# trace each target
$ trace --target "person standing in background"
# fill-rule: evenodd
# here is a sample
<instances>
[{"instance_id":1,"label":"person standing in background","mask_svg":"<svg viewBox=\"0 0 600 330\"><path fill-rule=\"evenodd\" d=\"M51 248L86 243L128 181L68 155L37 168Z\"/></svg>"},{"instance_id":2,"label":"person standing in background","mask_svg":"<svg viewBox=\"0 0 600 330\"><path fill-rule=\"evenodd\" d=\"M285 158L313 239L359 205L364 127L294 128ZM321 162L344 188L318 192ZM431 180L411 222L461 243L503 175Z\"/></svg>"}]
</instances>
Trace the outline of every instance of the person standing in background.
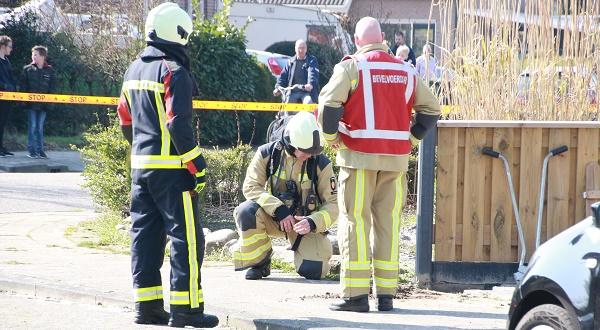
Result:
<instances>
[{"instance_id":1,"label":"person standing in background","mask_svg":"<svg viewBox=\"0 0 600 330\"><path fill-rule=\"evenodd\" d=\"M32 63L24 67L22 81L20 87L22 91L33 93L44 93L46 94L53 93L55 89L55 76L53 68L46 61L48 52L46 47L42 46L34 46L32 49ZM45 118L49 105L48 103L36 103L28 103L28 158L40 158L44 159L48 158L44 151L44 139L43 135Z\"/></svg>"},{"instance_id":2,"label":"person standing in background","mask_svg":"<svg viewBox=\"0 0 600 330\"><path fill-rule=\"evenodd\" d=\"M3 91L12 92L16 91L16 82L12 72L11 64L7 57L11 53L13 46L12 39L6 35L2 35L0 38L0 90ZM0 157L13 156L14 154L6 150L3 143L4 132L8 119L10 110L12 106L12 103L7 101L2 101L0 108Z\"/></svg>"},{"instance_id":3,"label":"person standing in background","mask_svg":"<svg viewBox=\"0 0 600 330\"><path fill-rule=\"evenodd\" d=\"M400 46L404 46L408 47L409 51L408 55L408 59L406 60L405 61L415 65L416 61L415 55L413 50L412 49L412 48L407 45L406 44L403 32L399 31L395 33L394 39L395 43L391 48L391 50L392 54L396 54L398 49Z\"/></svg>"},{"instance_id":4,"label":"person standing in background","mask_svg":"<svg viewBox=\"0 0 600 330\"><path fill-rule=\"evenodd\" d=\"M430 83L434 82L438 79L437 70L437 64L436 60L431 51L429 44L423 45L423 51L422 55L417 58L416 65L416 70L418 75L426 82Z\"/></svg>"}]
</instances>

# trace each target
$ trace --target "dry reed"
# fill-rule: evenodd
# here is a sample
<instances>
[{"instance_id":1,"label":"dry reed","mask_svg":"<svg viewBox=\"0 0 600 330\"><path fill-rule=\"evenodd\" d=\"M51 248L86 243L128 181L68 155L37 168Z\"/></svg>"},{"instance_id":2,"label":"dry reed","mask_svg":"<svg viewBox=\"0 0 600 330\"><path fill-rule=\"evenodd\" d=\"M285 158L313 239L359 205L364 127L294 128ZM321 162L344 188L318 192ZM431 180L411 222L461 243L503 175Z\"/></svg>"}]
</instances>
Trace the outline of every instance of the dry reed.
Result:
<instances>
[{"instance_id":1,"label":"dry reed","mask_svg":"<svg viewBox=\"0 0 600 330\"><path fill-rule=\"evenodd\" d=\"M451 119L480 120L584 120L597 119L599 108L595 98L598 93L597 75L600 51L596 45L600 45L600 0L434 0L432 6L439 6L442 40L439 45L443 67L442 85L440 90L441 98L450 104L458 105L450 115Z\"/></svg>"}]
</instances>

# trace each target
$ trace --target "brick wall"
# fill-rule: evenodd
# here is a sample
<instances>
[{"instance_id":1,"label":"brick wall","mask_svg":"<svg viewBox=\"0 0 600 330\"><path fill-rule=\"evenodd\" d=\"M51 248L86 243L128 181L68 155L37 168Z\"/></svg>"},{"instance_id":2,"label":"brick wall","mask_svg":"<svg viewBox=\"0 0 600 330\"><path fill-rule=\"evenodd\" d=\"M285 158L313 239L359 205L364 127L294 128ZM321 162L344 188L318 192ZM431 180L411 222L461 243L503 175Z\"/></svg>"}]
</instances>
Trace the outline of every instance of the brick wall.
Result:
<instances>
[{"instance_id":1,"label":"brick wall","mask_svg":"<svg viewBox=\"0 0 600 330\"><path fill-rule=\"evenodd\" d=\"M362 17L367 16L371 16L377 18L382 23L396 23L397 19L401 24L405 24L411 21L422 24L428 22L432 0L353 0L348 15L355 22ZM441 28L438 8L435 6L432 15L432 21L436 22L435 31L436 36L435 41L441 43ZM416 55L422 52L415 49ZM408 39L406 43L411 43ZM409 45L414 48L415 45ZM437 51L433 52L437 55Z\"/></svg>"}]
</instances>

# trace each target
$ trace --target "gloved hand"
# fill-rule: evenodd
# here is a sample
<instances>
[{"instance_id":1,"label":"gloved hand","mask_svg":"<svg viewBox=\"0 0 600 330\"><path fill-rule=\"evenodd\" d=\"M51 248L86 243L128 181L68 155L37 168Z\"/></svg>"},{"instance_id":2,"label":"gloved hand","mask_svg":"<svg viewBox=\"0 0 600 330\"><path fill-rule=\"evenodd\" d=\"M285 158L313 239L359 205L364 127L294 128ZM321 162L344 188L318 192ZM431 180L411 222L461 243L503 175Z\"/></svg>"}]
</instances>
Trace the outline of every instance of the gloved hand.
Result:
<instances>
[{"instance_id":1,"label":"gloved hand","mask_svg":"<svg viewBox=\"0 0 600 330\"><path fill-rule=\"evenodd\" d=\"M411 134L409 139L410 139L411 146L415 146L419 144L420 142L420 140L415 137Z\"/></svg>"},{"instance_id":2,"label":"gloved hand","mask_svg":"<svg viewBox=\"0 0 600 330\"><path fill-rule=\"evenodd\" d=\"M195 191L198 193L199 193L204 189L206 182L205 178L205 174L206 170L204 169L202 169L202 170L196 173L195 174L195 178L196 184L194 190Z\"/></svg>"}]
</instances>

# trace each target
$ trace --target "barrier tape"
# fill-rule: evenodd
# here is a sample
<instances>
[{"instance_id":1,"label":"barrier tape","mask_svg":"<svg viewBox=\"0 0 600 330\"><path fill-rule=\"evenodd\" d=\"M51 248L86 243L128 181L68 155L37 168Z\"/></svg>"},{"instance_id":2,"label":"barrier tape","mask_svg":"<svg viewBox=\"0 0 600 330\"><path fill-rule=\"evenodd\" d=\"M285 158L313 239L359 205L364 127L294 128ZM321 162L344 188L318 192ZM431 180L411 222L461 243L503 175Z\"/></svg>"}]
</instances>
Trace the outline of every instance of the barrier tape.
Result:
<instances>
[{"instance_id":1,"label":"barrier tape","mask_svg":"<svg viewBox=\"0 0 600 330\"><path fill-rule=\"evenodd\" d=\"M117 97L94 96L78 95L56 94L27 93L21 92L10 92L0 91L0 100L30 102L52 103L73 104L98 105L117 106L119 101ZM278 103L256 102L209 101L203 100L193 100L193 109L200 110L230 110L275 112L283 110L288 111L313 111L317 105L313 104L292 104ZM458 106L446 106L442 106L442 114L446 115L453 111L458 111Z\"/></svg>"},{"instance_id":2,"label":"barrier tape","mask_svg":"<svg viewBox=\"0 0 600 330\"><path fill-rule=\"evenodd\" d=\"M30 102L52 103L75 104L96 105L117 106L119 101L118 97L93 96L77 95L55 94L26 93L20 92L6 92L2 91L0 94L0 100ZM277 103L255 102L208 101L198 100L193 100L193 108L207 110L230 110L253 111L270 111L274 112L282 110L293 111L314 111L316 104L291 104Z\"/></svg>"}]
</instances>

